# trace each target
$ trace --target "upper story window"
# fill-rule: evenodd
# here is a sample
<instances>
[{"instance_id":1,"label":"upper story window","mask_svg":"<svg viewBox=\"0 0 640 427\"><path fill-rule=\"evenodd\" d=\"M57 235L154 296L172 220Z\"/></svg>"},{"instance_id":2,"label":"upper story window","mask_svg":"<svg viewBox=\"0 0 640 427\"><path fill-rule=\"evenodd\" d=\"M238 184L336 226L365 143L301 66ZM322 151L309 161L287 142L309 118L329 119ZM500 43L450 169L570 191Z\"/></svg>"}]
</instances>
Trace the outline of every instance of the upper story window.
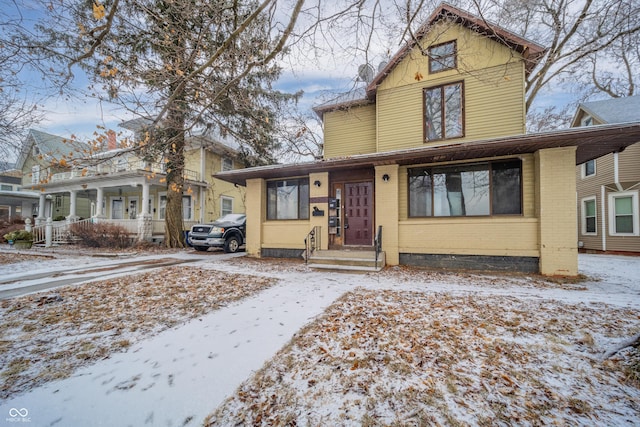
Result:
<instances>
[{"instance_id":1,"label":"upper story window","mask_svg":"<svg viewBox=\"0 0 640 427\"><path fill-rule=\"evenodd\" d=\"M13 191L13 186L10 184L0 184L0 190L5 191Z\"/></svg>"},{"instance_id":2,"label":"upper story window","mask_svg":"<svg viewBox=\"0 0 640 427\"><path fill-rule=\"evenodd\" d=\"M587 115L588 116L583 117L581 121L581 125L584 126L589 126L593 125L593 119L592 117Z\"/></svg>"},{"instance_id":3,"label":"upper story window","mask_svg":"<svg viewBox=\"0 0 640 427\"><path fill-rule=\"evenodd\" d=\"M517 215L522 214L521 160L510 160L498 162L430 168L409 168L409 217L417 217L484 216L489 215Z\"/></svg>"},{"instance_id":4,"label":"upper story window","mask_svg":"<svg viewBox=\"0 0 640 427\"><path fill-rule=\"evenodd\" d=\"M429 73L435 73L451 69L455 69L457 66L457 54L456 41L452 41L436 45L428 48L429 66Z\"/></svg>"},{"instance_id":5,"label":"upper story window","mask_svg":"<svg viewBox=\"0 0 640 427\"><path fill-rule=\"evenodd\" d=\"M31 183L34 184L38 184L40 181L40 166L38 165L33 165L32 168Z\"/></svg>"},{"instance_id":6,"label":"upper story window","mask_svg":"<svg viewBox=\"0 0 640 427\"><path fill-rule=\"evenodd\" d=\"M584 178L596 175L596 160L594 159L583 163L582 172L582 177Z\"/></svg>"},{"instance_id":7,"label":"upper story window","mask_svg":"<svg viewBox=\"0 0 640 427\"><path fill-rule=\"evenodd\" d=\"M233 161L232 159L227 157L223 157L222 159L222 163L221 170L224 171L228 171L233 170Z\"/></svg>"},{"instance_id":8,"label":"upper story window","mask_svg":"<svg viewBox=\"0 0 640 427\"><path fill-rule=\"evenodd\" d=\"M272 181L267 182L267 219L271 220L294 219L309 219L309 182L308 178L301 178L299 179L292 179Z\"/></svg>"},{"instance_id":9,"label":"upper story window","mask_svg":"<svg viewBox=\"0 0 640 427\"><path fill-rule=\"evenodd\" d=\"M458 82L424 89L423 96L424 120L424 138L425 142L443 139L455 138L464 136L463 91L463 82Z\"/></svg>"}]
</instances>

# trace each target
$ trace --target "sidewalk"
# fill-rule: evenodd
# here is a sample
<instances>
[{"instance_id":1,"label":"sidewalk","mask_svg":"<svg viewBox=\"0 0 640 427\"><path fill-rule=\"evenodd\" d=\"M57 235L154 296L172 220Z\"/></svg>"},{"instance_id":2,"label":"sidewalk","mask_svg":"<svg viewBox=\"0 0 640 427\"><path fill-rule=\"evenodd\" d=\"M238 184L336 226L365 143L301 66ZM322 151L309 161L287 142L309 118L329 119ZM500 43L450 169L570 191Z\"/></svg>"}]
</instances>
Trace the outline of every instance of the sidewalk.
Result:
<instances>
[{"instance_id":1,"label":"sidewalk","mask_svg":"<svg viewBox=\"0 0 640 427\"><path fill-rule=\"evenodd\" d=\"M78 371L73 377L38 388L27 394L5 402L0 407L0 426L11 408L28 409L29 426L196 426L248 377L287 343L298 330L320 313L338 297L355 284L348 284L350 277L357 278L362 276L343 275L347 283L328 282L319 278L319 274L311 273L303 280L285 281L252 298L219 310L190 323L164 332L102 362Z\"/></svg>"}]
</instances>

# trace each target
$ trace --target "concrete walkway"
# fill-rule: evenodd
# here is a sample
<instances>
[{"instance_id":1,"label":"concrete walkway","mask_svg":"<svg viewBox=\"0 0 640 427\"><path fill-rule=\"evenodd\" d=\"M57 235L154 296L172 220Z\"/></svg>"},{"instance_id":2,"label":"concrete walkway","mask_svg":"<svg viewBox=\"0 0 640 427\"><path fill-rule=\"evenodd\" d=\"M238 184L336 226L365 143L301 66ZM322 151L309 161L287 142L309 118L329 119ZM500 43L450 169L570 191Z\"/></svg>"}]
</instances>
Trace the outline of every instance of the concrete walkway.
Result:
<instances>
[{"instance_id":1,"label":"concrete walkway","mask_svg":"<svg viewBox=\"0 0 640 427\"><path fill-rule=\"evenodd\" d=\"M251 298L219 310L179 327L169 330L133 346L125 353L121 353L76 372L73 377L49 384L0 404L0 426L10 408L27 409L31 426L196 426L247 378L289 341L294 334L347 290L357 284L346 274L342 283L326 279L322 273L306 273L304 280L285 279L279 284Z\"/></svg>"}]
</instances>

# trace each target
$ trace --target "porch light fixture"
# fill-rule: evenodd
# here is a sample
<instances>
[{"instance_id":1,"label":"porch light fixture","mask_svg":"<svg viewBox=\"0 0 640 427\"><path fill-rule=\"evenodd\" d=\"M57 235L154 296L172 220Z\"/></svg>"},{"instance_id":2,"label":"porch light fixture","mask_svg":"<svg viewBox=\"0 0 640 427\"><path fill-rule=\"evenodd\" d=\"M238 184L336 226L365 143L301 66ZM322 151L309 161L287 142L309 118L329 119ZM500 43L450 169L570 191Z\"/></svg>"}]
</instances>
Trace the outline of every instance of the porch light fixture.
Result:
<instances>
[{"instance_id":1,"label":"porch light fixture","mask_svg":"<svg viewBox=\"0 0 640 427\"><path fill-rule=\"evenodd\" d=\"M321 182L320 180L316 180L315 182L314 180L314 184L316 187L320 187L321 186Z\"/></svg>"},{"instance_id":2,"label":"porch light fixture","mask_svg":"<svg viewBox=\"0 0 640 427\"><path fill-rule=\"evenodd\" d=\"M388 182L390 180L390 176L388 174L384 174L382 177L382 179L384 182Z\"/></svg>"}]
</instances>

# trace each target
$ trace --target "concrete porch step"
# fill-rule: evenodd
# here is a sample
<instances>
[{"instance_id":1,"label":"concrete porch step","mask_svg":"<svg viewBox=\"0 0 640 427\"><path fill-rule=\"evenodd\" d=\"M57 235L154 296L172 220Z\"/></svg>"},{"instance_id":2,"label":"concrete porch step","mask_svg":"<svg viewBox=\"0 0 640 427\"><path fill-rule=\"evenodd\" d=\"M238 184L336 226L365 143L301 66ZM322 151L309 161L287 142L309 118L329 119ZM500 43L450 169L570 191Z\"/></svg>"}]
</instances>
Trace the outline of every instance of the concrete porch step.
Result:
<instances>
[{"instance_id":1,"label":"concrete porch step","mask_svg":"<svg viewBox=\"0 0 640 427\"><path fill-rule=\"evenodd\" d=\"M383 269L385 265L385 256L384 252L379 253L376 265L375 251L369 250L317 250L309 258L308 263L309 267L316 269L320 269L346 271L373 272L379 271Z\"/></svg>"}]
</instances>

